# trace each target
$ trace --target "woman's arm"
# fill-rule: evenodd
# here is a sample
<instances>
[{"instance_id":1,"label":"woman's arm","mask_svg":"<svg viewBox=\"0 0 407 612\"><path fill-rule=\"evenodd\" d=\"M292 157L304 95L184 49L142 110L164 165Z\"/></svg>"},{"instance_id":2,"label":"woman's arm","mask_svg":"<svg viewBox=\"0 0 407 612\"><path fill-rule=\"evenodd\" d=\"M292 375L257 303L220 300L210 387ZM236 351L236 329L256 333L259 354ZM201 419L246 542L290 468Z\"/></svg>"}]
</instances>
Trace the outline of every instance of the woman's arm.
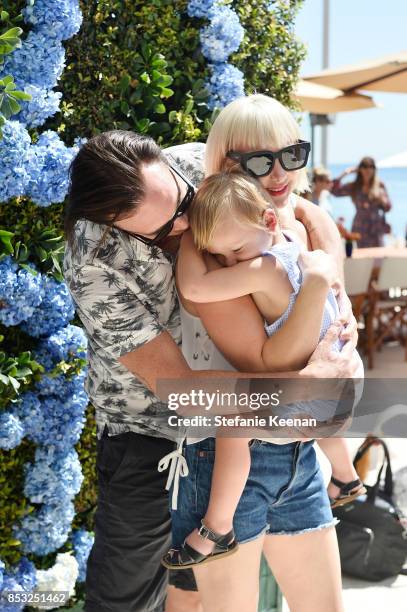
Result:
<instances>
[{"instance_id":1,"label":"woman's arm","mask_svg":"<svg viewBox=\"0 0 407 612\"><path fill-rule=\"evenodd\" d=\"M290 315L281 330L267 339L264 329L264 320L249 296L231 300L213 303L192 303L185 299L178 284L180 296L187 309L200 318L212 340L228 361L239 370L260 371L282 371L281 364L292 363L301 367L318 342L324 305L329 287L329 267L334 270L334 266L326 254L310 253L302 253L300 262L303 267L304 282ZM210 272L219 269L220 265L213 256L205 254L205 264ZM321 271L324 263L326 267L325 272Z\"/></svg>"},{"instance_id":2,"label":"woman's arm","mask_svg":"<svg viewBox=\"0 0 407 612\"><path fill-rule=\"evenodd\" d=\"M348 183L342 184L343 179L356 171L356 168L352 167L346 169L343 173L333 180L331 191L332 194L337 197L350 196L352 188L352 183Z\"/></svg>"},{"instance_id":3,"label":"woman's arm","mask_svg":"<svg viewBox=\"0 0 407 612\"><path fill-rule=\"evenodd\" d=\"M387 212L391 210L392 206L387 190L383 182L380 185L381 189L380 198L379 196L380 203L379 205L381 209L385 212Z\"/></svg>"},{"instance_id":4,"label":"woman's arm","mask_svg":"<svg viewBox=\"0 0 407 612\"><path fill-rule=\"evenodd\" d=\"M343 280L343 265L344 255L342 241L336 224L327 212L307 201L302 198L298 198L295 213L297 219L305 226L311 245L312 250L320 249L333 256L337 263L339 279Z\"/></svg>"}]
</instances>

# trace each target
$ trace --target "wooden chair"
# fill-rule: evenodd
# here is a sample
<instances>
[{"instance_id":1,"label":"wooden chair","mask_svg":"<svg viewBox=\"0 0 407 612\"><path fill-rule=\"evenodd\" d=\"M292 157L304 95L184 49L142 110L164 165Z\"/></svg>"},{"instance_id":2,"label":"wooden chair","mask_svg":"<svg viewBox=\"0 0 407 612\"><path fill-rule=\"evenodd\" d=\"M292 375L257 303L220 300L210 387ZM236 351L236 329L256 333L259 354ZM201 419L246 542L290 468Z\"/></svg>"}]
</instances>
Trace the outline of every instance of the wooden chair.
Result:
<instances>
[{"instance_id":1,"label":"wooden chair","mask_svg":"<svg viewBox=\"0 0 407 612\"><path fill-rule=\"evenodd\" d=\"M369 304L369 293L370 285L374 264L374 258L368 258L358 259L346 258L344 264L344 270L345 290L351 301L354 315L358 323L359 331L359 347L367 354L367 347L366 320Z\"/></svg>"},{"instance_id":2,"label":"wooden chair","mask_svg":"<svg viewBox=\"0 0 407 612\"><path fill-rule=\"evenodd\" d=\"M395 257L391 257L383 259L377 280L372 282L369 294L369 310L366 321L368 365L369 370L374 367L374 352L380 349L385 339L391 337L399 339L405 348L405 358L407 362L407 339L403 331L403 326L407 321L407 296L406 292L407 286L407 262L405 258Z\"/></svg>"},{"instance_id":3,"label":"wooden chair","mask_svg":"<svg viewBox=\"0 0 407 612\"><path fill-rule=\"evenodd\" d=\"M374 262L374 258L368 258L358 259L346 258L344 264L344 269L345 289L347 294L351 300L355 317L359 321L365 305L368 299L370 283Z\"/></svg>"}]
</instances>

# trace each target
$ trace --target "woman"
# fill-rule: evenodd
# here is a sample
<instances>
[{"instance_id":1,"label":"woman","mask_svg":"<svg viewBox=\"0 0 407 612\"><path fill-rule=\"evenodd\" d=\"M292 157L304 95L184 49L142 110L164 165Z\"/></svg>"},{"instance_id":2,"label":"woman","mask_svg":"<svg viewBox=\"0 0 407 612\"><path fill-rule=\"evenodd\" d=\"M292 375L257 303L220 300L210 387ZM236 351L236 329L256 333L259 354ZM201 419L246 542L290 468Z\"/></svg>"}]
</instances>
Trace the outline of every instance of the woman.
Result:
<instances>
[{"instance_id":1,"label":"woman","mask_svg":"<svg viewBox=\"0 0 407 612\"><path fill-rule=\"evenodd\" d=\"M283 444L282 439L269 442L251 442L251 473L236 513L234 523L239 549L233 556L202 566L193 566L205 611L257 611L259 566L262 550L293 612L340 612L342 608L339 558L333 517L312 442L292 442ZM239 159L243 169L259 179L277 208L282 225L303 234L294 215L294 209L308 205L293 193L294 188L303 191L307 186L305 168L308 147L301 142L298 127L289 112L275 100L260 94L239 99L228 105L216 119L207 141L205 157L207 175L227 169ZM174 546L179 546L204 514L208 502L214 457L214 438L187 445L185 452L190 475L179 483L178 510L172 512ZM204 311L199 304L188 302L180 296L183 306L181 313L184 337L196 339L183 347L184 356L191 367L225 368L224 360L207 336L198 318ZM234 356L233 365L239 369L257 369L257 363L248 363L247 350L243 356L241 348ZM318 239L309 227L308 242L314 247ZM208 259L209 267L217 263Z\"/></svg>"},{"instance_id":2,"label":"woman","mask_svg":"<svg viewBox=\"0 0 407 612\"><path fill-rule=\"evenodd\" d=\"M95 519L95 541L87 563L86 612L161 610L165 601L167 574L159 560L168 548L171 529L165 490L165 475L156 471L159 459L174 449L174 430L169 427L166 406L160 401L157 381L161 378L189 381L192 373L180 350L181 331L173 271L175 242L188 226L186 212L194 191L190 183L166 158L151 138L124 131L112 131L94 137L82 146L72 165L70 195L66 215L65 277L89 340L89 364L87 390L96 412L97 434L98 507ZM247 297L215 305L205 304L199 314L212 338L232 363L244 370L254 362L254 371L263 371L262 351L267 340L261 318L251 299ZM331 330L330 338L325 338L300 376L351 377L358 366L351 361L355 343L355 320L347 315L349 341L341 354L329 350L341 331L337 327ZM297 299L298 308L289 318L298 325L305 307L310 311L317 300L325 300L326 289L315 272L312 281ZM308 219L309 234L323 236L328 251L341 251L327 219L317 216L318 210L307 213L299 203L296 209ZM195 609L185 598L172 607L178 612ZM232 383L236 378L236 372L217 372ZM209 376L206 371L193 373L196 382ZM190 581L179 586L187 590L194 589ZM303 263L312 270L312 257ZM253 376L238 373L240 378Z\"/></svg>"},{"instance_id":3,"label":"woman","mask_svg":"<svg viewBox=\"0 0 407 612\"><path fill-rule=\"evenodd\" d=\"M385 220L385 213L391 210L391 203L384 183L380 181L376 171L376 165L374 159L370 157L364 157L360 162L357 168L348 168L338 178L334 180L331 193L337 197L350 196L356 208L356 213L352 226L352 232L360 233L361 237L357 242L359 248L383 246L383 235L390 232L390 227ZM342 184L342 179L356 171L357 175L354 181Z\"/></svg>"}]
</instances>

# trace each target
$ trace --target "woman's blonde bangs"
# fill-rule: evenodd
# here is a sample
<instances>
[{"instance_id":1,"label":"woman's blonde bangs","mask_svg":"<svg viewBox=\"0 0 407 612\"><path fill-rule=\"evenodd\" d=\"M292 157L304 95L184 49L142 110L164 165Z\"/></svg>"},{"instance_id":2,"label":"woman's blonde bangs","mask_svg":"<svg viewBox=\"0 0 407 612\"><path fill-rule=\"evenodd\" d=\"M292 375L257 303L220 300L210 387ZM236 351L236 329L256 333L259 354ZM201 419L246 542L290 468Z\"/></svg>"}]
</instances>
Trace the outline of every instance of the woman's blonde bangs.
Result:
<instances>
[{"instance_id":1,"label":"woman's blonde bangs","mask_svg":"<svg viewBox=\"0 0 407 612\"><path fill-rule=\"evenodd\" d=\"M231 167L233 163L225 156L229 150L266 150L271 147L279 149L296 142L302 137L298 124L288 109L276 100L261 94L256 94L250 96L238 98L223 109L215 120L208 137L205 150L205 172L206 176L219 172ZM295 187L299 191L305 191L309 189L309 185L306 170L299 170Z\"/></svg>"}]
</instances>

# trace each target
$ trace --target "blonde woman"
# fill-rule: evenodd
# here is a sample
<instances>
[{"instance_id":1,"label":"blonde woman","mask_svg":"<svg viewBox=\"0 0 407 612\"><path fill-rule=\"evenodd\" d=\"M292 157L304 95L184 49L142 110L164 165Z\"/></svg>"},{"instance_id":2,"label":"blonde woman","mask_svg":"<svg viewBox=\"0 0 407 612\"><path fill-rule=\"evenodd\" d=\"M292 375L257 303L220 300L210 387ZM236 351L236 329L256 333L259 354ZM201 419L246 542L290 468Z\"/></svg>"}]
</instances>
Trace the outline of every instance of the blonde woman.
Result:
<instances>
[{"instance_id":1,"label":"blonde woman","mask_svg":"<svg viewBox=\"0 0 407 612\"><path fill-rule=\"evenodd\" d=\"M282 439L268 442L255 440L250 443L251 461L250 476L237 509L234 520L235 533L224 535L220 548L227 547L232 534L240 544L232 556L194 568L205 611L216 612L257 611L259 566L262 550L293 612L342 612L341 585L339 557L332 513L312 441L290 441L281 445ZM308 187L305 167L309 150L307 143L302 142L298 126L288 110L275 100L260 94L239 99L226 107L217 118L210 133L205 152L206 174L210 175L238 166L245 172L259 180L278 212L281 226L296 233L298 239L314 249L322 248L334 254L340 269L342 264L341 244L337 229L326 213L294 194L294 190L303 191ZM221 351L237 369L256 371L263 370L265 366L251 350L251 344L225 343L223 337L231 324L228 317L228 301L215 304L192 303L183 298L181 288L183 338L194 338L194 342L183 342L184 357L193 369L228 369L224 358L211 342L200 322L200 317L206 328L211 327L211 337ZM215 439L211 438L186 445L185 454L189 469L189 477L180 479L178 509L172 512L174 549L179 550L188 534L199 526L208 506L214 462ZM291 316L291 325L304 325L315 309L305 301L297 302ZM285 345L280 351L282 368L292 347ZM199 534L214 540L209 526L203 524ZM215 258L206 257L208 270L218 265ZM326 352L326 364L332 359L332 352ZM235 253L229 253L230 262L238 257ZM351 359L349 341L345 350ZM345 329L341 339L350 338ZM278 338L277 333L267 341Z\"/></svg>"},{"instance_id":2,"label":"blonde woman","mask_svg":"<svg viewBox=\"0 0 407 612\"><path fill-rule=\"evenodd\" d=\"M350 168L344 171L338 178L334 180L331 193L337 197L350 196L356 208L356 214L354 218L351 231L362 235L357 242L359 248L383 246L383 235L390 232L390 227L385 220L385 213L391 210L391 203L385 185L379 178L377 174L375 160L370 157L364 157L356 168ZM343 179L356 172L356 180L343 184Z\"/></svg>"}]
</instances>

